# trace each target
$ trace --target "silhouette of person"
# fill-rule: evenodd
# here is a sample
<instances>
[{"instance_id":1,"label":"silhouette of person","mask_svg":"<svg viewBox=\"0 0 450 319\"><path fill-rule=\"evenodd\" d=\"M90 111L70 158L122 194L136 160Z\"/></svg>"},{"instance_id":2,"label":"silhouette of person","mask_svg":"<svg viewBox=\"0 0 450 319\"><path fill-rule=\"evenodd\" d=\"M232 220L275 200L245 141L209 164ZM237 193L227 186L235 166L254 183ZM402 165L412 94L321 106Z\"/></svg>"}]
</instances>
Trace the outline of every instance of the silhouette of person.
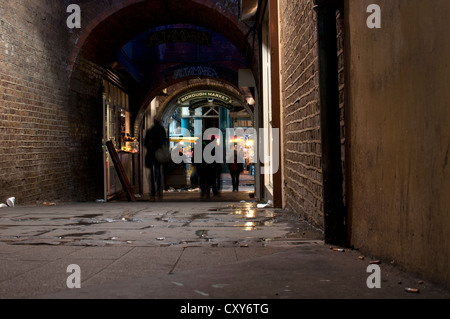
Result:
<instances>
[{"instance_id":1,"label":"silhouette of person","mask_svg":"<svg viewBox=\"0 0 450 319\"><path fill-rule=\"evenodd\" d=\"M147 130L144 142L147 152L145 160L146 165L150 170L150 176L149 180L150 184L152 201L156 195L162 199L162 180L161 163L159 163L155 155L159 148L163 146L166 142L166 132L164 128L156 118L154 124L149 130Z\"/></svg>"},{"instance_id":2,"label":"silhouette of person","mask_svg":"<svg viewBox=\"0 0 450 319\"><path fill-rule=\"evenodd\" d=\"M218 178L217 171L218 173L218 168L217 168L220 164L215 161L212 163L205 163L206 173L206 197L209 198L210 196L210 191L212 190L214 196L218 196ZM214 134L211 138L210 143L216 143ZM215 148L213 148L211 154L214 158L215 156Z\"/></svg>"},{"instance_id":3,"label":"silhouette of person","mask_svg":"<svg viewBox=\"0 0 450 319\"><path fill-rule=\"evenodd\" d=\"M232 161L229 161L228 164L229 169L232 181L232 184L233 192L238 192L239 190L239 182L240 174L243 170L243 163L239 163L238 158L238 153L235 147Z\"/></svg>"}]
</instances>

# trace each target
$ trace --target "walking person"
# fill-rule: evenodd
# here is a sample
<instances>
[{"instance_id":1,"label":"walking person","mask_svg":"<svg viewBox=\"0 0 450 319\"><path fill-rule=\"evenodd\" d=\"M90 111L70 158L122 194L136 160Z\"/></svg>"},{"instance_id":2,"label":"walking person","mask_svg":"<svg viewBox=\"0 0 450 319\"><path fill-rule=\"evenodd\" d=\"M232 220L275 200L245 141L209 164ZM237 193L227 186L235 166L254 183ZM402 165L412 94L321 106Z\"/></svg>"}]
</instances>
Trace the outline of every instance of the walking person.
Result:
<instances>
[{"instance_id":1,"label":"walking person","mask_svg":"<svg viewBox=\"0 0 450 319\"><path fill-rule=\"evenodd\" d=\"M217 163L215 160L213 163L205 163L206 175L206 197L209 198L211 190L212 190L213 194L213 196L218 196L218 191L217 184L218 186L217 177L217 166L221 163ZM215 136L213 135L209 143L212 144L216 143ZM215 158L215 149L212 149L211 155Z\"/></svg>"},{"instance_id":2,"label":"walking person","mask_svg":"<svg viewBox=\"0 0 450 319\"><path fill-rule=\"evenodd\" d=\"M233 192L238 192L239 190L239 182L240 174L243 170L243 163L239 163L238 158L238 153L236 149L235 148L234 153L233 160L228 162L229 169L232 181L232 184Z\"/></svg>"},{"instance_id":3,"label":"walking person","mask_svg":"<svg viewBox=\"0 0 450 319\"><path fill-rule=\"evenodd\" d=\"M150 170L150 178L149 178L151 193L151 201L155 200L155 196L158 196L158 198L162 199L162 178L161 163L157 160L156 153L166 142L166 132L164 128L156 118L154 124L146 133L144 144L147 150L145 161L146 165Z\"/></svg>"}]
</instances>

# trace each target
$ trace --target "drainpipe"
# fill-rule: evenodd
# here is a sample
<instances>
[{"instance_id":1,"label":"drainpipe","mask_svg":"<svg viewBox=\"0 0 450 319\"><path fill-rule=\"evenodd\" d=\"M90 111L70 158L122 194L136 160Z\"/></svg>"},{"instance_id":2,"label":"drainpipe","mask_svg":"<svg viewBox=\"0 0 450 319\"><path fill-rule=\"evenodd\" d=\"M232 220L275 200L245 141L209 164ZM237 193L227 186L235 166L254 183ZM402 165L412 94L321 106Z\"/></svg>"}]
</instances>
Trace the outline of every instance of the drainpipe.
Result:
<instances>
[{"instance_id":1,"label":"drainpipe","mask_svg":"<svg viewBox=\"0 0 450 319\"><path fill-rule=\"evenodd\" d=\"M337 37L336 18L336 10L343 12L343 0L314 0L314 8L317 13L318 33L319 77L321 124L321 131L323 182L324 216L325 230L325 240L328 244L339 245L347 245L347 233L346 218L347 216L343 201L343 180L341 150L340 127L339 92L338 79Z\"/></svg>"}]
</instances>

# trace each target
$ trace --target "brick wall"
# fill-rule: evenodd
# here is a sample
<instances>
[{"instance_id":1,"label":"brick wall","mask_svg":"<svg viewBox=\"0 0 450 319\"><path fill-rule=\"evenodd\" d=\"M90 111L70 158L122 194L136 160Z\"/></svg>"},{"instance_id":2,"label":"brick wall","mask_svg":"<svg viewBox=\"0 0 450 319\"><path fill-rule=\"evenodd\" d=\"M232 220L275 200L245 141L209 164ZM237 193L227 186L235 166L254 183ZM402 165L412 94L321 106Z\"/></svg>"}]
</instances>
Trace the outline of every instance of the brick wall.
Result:
<instances>
[{"instance_id":1,"label":"brick wall","mask_svg":"<svg viewBox=\"0 0 450 319\"><path fill-rule=\"evenodd\" d=\"M68 134L65 125L68 121L68 112L64 109L67 102L67 96L64 65L60 63L64 58L56 49L64 41L54 26L61 22L53 17L63 16L55 14L59 7L42 7L41 2L15 1L3 1L1 6L0 25L0 137L0 200L4 201L6 196L16 196L19 203L48 198L61 197L67 180L68 158L65 152Z\"/></svg>"},{"instance_id":2,"label":"brick wall","mask_svg":"<svg viewBox=\"0 0 450 319\"><path fill-rule=\"evenodd\" d=\"M322 162L320 116L318 52L317 45L317 21L312 1L306 0L294 1L282 0L280 8L282 99L284 135L284 193L286 206L319 226L324 226L323 203ZM341 135L343 171L345 168L345 153L344 70L344 47L343 42L344 36L342 18L337 14L337 24L338 30L337 37L338 45L339 71L340 108L341 112Z\"/></svg>"},{"instance_id":3,"label":"brick wall","mask_svg":"<svg viewBox=\"0 0 450 319\"><path fill-rule=\"evenodd\" d=\"M194 22L201 20L208 26L222 28L226 35L237 37L236 41L241 41L246 33L245 24L237 22L238 0L193 0L189 2L173 1L156 2L135 0L79 1L82 11L82 29L68 30L66 25L68 1L48 1L4 0L0 5L0 202L4 202L7 197L15 196L19 205L47 201L93 200L101 197L103 192L102 155L102 110L101 87L104 71L103 67L110 62L108 52L113 53L127 40L138 32L144 31L153 23L170 24L174 19L185 21L186 16ZM106 18L113 18L109 22L96 29ZM140 6L151 10L139 10ZM191 11L186 12L188 5Z\"/></svg>"},{"instance_id":4,"label":"brick wall","mask_svg":"<svg viewBox=\"0 0 450 319\"><path fill-rule=\"evenodd\" d=\"M287 207L298 213L302 214L316 224L323 226L322 171L321 167L320 114L318 83L317 34L315 13L312 9L311 1L305 0L296 1L282 0L280 9L282 88L282 96L283 118L285 134L284 139L284 153L285 199Z\"/></svg>"},{"instance_id":5,"label":"brick wall","mask_svg":"<svg viewBox=\"0 0 450 319\"><path fill-rule=\"evenodd\" d=\"M94 152L92 139L98 140L98 116L92 116L92 92L75 93L69 89L67 73L67 41L68 33L65 22L66 16L66 8L63 1L21 1L4 0L0 7L0 202L4 202L8 196L16 196L18 204L64 200L85 199L95 182L91 182L90 175L98 171L98 165L92 164L99 156Z\"/></svg>"}]
</instances>

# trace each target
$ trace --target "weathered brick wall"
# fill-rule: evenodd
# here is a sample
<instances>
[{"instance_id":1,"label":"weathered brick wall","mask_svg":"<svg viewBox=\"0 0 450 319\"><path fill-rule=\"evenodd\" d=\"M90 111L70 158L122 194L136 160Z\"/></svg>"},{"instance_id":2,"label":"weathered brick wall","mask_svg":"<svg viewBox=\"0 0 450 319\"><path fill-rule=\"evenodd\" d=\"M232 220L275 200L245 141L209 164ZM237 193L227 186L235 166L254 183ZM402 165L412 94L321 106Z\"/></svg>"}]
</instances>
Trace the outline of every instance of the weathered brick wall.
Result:
<instances>
[{"instance_id":1,"label":"weathered brick wall","mask_svg":"<svg viewBox=\"0 0 450 319\"><path fill-rule=\"evenodd\" d=\"M322 173L321 160L320 107L319 103L317 41L316 15L309 0L292 1L282 0L280 9L281 51L283 119L285 134L284 138L285 200L288 207L319 225L323 225Z\"/></svg>"},{"instance_id":2,"label":"weathered brick wall","mask_svg":"<svg viewBox=\"0 0 450 319\"><path fill-rule=\"evenodd\" d=\"M26 1L8 1L2 1L0 16L0 112L1 116L0 127L0 200L4 201L6 196L16 196L19 203L63 196L69 171L68 160L66 149L68 136L66 125L68 121L68 114L65 108L67 101L67 94L65 77L64 56L60 55L57 49L65 41L54 26L62 22L56 17L65 17L55 12L63 7L56 4L51 7L43 5L41 1L32 2Z\"/></svg>"},{"instance_id":3,"label":"weathered brick wall","mask_svg":"<svg viewBox=\"0 0 450 319\"><path fill-rule=\"evenodd\" d=\"M281 60L283 119L285 136L284 137L284 151L285 201L287 206L319 226L324 226L323 205L323 188L320 113L319 88L319 75L317 39L317 26L316 13L313 9L313 2L308 0L294 1L283 0L281 4L280 16L281 30ZM337 49L339 67L337 71L339 84L340 97L339 103L341 111L341 131L342 167L345 172L345 121L344 42L344 34L343 21L339 13L337 13Z\"/></svg>"},{"instance_id":4,"label":"weathered brick wall","mask_svg":"<svg viewBox=\"0 0 450 319\"><path fill-rule=\"evenodd\" d=\"M112 53L138 32L144 31L153 23L169 24L186 16L186 5L190 5L191 11L188 17L194 22L202 19L206 25L222 28L226 35L242 38L246 32L244 24L238 22L238 0L226 0L160 1L121 0L101 1L87 0L78 2L82 10L82 29L69 30L66 26L67 7L72 1L48 1L4 0L0 5L0 202L4 202L8 196L16 196L18 203L32 203L45 201L92 200L101 196L103 191L102 154L101 140L102 136L102 110L101 87L104 71L103 67L109 64L110 55L104 52L109 48ZM98 28L93 37L89 37L97 26L107 18L114 16L112 20ZM151 10L126 9L133 4L138 4ZM235 29L228 27L226 23L238 25ZM98 58L94 62L89 56ZM242 28L241 32L233 32ZM88 50L82 50L87 45Z\"/></svg>"},{"instance_id":5,"label":"weathered brick wall","mask_svg":"<svg viewBox=\"0 0 450 319\"><path fill-rule=\"evenodd\" d=\"M66 8L63 1L21 1L4 0L0 6L0 202L4 202L7 197L15 195L18 203L32 203L45 201L72 200L85 199L88 192L92 196L92 186L97 183L92 179L99 167L92 164L99 155L93 149L96 132L99 128L96 116L92 116L92 102L89 97L93 92L75 93L69 89L67 70L67 47ZM95 129L92 122L96 122Z\"/></svg>"},{"instance_id":6,"label":"weathered brick wall","mask_svg":"<svg viewBox=\"0 0 450 319\"><path fill-rule=\"evenodd\" d=\"M339 97L340 119L341 154L342 168L344 180L343 181L343 196L344 206L347 206L347 183L346 181L348 178L346 174L347 168L347 161L346 157L347 151L347 130L348 125L346 125L346 98L345 94L346 90L345 79L345 73L346 69L345 60L345 28L343 16L341 12L337 11L337 44L338 66L338 79Z\"/></svg>"}]
</instances>

